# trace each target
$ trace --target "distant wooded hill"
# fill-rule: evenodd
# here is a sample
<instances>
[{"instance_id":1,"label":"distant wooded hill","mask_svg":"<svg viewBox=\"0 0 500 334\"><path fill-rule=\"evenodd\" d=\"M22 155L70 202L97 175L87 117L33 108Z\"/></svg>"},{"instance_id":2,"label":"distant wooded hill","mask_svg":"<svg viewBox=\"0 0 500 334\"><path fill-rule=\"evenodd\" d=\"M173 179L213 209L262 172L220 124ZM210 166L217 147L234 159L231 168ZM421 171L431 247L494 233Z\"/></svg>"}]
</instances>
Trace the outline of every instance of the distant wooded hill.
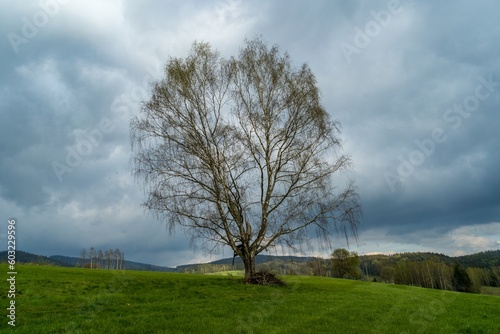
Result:
<instances>
[{"instance_id":1,"label":"distant wooded hill","mask_svg":"<svg viewBox=\"0 0 500 334\"><path fill-rule=\"evenodd\" d=\"M78 267L82 266L82 258L64 256L58 255L49 256L49 257L38 255L33 254L26 252L20 251L16 251L16 263L29 263L43 265L52 265L66 267ZM141 263L130 261L124 261L124 265L125 269L134 270L154 271L169 272L174 272L177 270L174 268L165 267L148 264ZM2 262L7 261L7 251L0 252L0 258Z\"/></svg>"},{"instance_id":2,"label":"distant wooded hill","mask_svg":"<svg viewBox=\"0 0 500 334\"><path fill-rule=\"evenodd\" d=\"M213 265L218 270L220 266L229 266L233 263L233 258L225 258L202 264L189 264L177 266L176 268L160 266L130 261L125 261L124 269L132 270L159 271L162 272L197 272L197 269ZM82 264L82 259L77 257L73 257L57 255L49 256L36 255L31 253L20 251L16 251L16 263L29 263L43 265L52 265L66 267L80 267ZM262 255L258 255L256 258L256 263L259 264L277 261L290 262L306 262L311 261L314 257L281 256ZM4 262L7 261L7 251L0 252L0 261ZM235 267L242 266L242 262L239 257L234 260Z\"/></svg>"},{"instance_id":3,"label":"distant wooded hill","mask_svg":"<svg viewBox=\"0 0 500 334\"><path fill-rule=\"evenodd\" d=\"M362 271L370 270L373 265L379 262L390 263L395 265L401 260L414 262L427 261L434 261L443 262L447 264L459 263L465 268L473 267L478 268L490 268L500 266L500 250L492 250L473 254L455 257L451 257L443 254L431 253L400 253L393 255L366 255L360 256L361 268ZM124 269L133 270L137 270L171 272L185 272L202 273L234 269L238 269L243 266L241 260L238 256L235 260L234 268L232 265L233 258L226 258L202 264L191 264L181 265L174 268L160 266L130 261L125 261ZM269 269L285 274L304 273L301 268L318 260L326 260L313 257L258 255L256 258L256 264ZM76 267L81 266L81 258L56 255L48 257L21 251L16 251L16 263L30 263L44 265L51 265L69 267ZM0 252L0 258L2 262L7 261L7 251Z\"/></svg>"},{"instance_id":4,"label":"distant wooded hill","mask_svg":"<svg viewBox=\"0 0 500 334\"><path fill-rule=\"evenodd\" d=\"M452 264L457 263L461 264L464 268L468 268L472 267L477 268L488 268L500 266L500 250L491 250L473 254L454 257L451 257L443 254L427 252L417 252L399 253L392 255L374 254L376 255L366 255L360 256L361 266L363 269L363 265L369 263L377 263L377 261L386 262L394 265L401 261L401 260L413 262L419 262L428 261L443 262L446 264Z\"/></svg>"}]
</instances>

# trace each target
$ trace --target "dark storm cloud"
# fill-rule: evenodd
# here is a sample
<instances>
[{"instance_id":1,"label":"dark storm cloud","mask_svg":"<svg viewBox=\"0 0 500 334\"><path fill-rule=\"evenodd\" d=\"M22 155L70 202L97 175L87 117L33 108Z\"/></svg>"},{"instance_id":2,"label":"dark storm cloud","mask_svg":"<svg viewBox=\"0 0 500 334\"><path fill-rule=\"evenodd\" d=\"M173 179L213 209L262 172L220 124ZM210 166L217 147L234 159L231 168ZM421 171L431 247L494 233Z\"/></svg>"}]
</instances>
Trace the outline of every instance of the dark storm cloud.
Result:
<instances>
[{"instance_id":1,"label":"dark storm cloud","mask_svg":"<svg viewBox=\"0 0 500 334\"><path fill-rule=\"evenodd\" d=\"M362 221L359 248L362 252L429 249L446 252L467 252L494 245L500 223L499 125L500 79L498 5L497 1L483 1L480 5L466 1L317 1L308 3L301 1L129 1L91 2L49 0L39 2L9 1L1 5L9 10L1 10L0 122L2 126L0 145L0 208L9 216L15 214L24 225L25 250L48 255L59 253L77 256L81 247L121 248L130 259L173 265L205 259L203 253L190 251L188 239L180 229L174 237L169 238L164 224L145 214L140 206L144 196L129 174L129 119L138 112L141 99L147 98L150 82L161 78L163 65L169 56L184 57L194 40L210 42L226 56L235 55L243 40L257 35L289 52L295 66L307 62L317 77L326 110L343 124L342 131L345 152L353 157L354 169L351 175L358 183L365 214Z\"/></svg>"},{"instance_id":2,"label":"dark storm cloud","mask_svg":"<svg viewBox=\"0 0 500 334\"><path fill-rule=\"evenodd\" d=\"M357 81L366 95L361 95L359 100L343 105L351 114L348 125L359 131L348 129L366 140L355 146L364 145L354 157L362 165L358 170L365 208L364 228L385 226L394 233L398 233L444 227L448 230L468 224L481 224L498 220L499 208L498 177L488 166L498 166L498 157L495 153L498 146L498 138L493 120L498 120L500 87L495 86L485 101L479 101L479 106L466 117L454 113L452 122L444 116L452 115L446 111L458 104L470 102L467 98L475 95L475 88L482 83L480 77L487 80L491 75L495 82L500 80L499 64L489 62L497 47L489 33L483 35L480 31L497 29L493 26L485 27L491 20L491 3L481 8L458 8L458 14L469 10L466 28L457 21L452 7L440 8L414 4L401 13L402 18L406 14L419 28L391 47L399 52L399 56L373 63L378 55L378 42L384 43L384 31L365 48L357 59L348 66L366 69L365 62L371 65L371 70L360 73L356 68L353 73L366 79ZM413 171L397 186L393 186L383 178L387 171L397 172L397 168L413 157ZM434 129L441 129L447 140L430 143ZM458 40L474 40L474 44L465 44L462 52L454 46ZM449 49L444 44L435 45L438 40L448 40L453 47ZM450 22L442 17L445 10L453 17ZM472 48L477 50L474 57L467 56ZM370 78L370 71L381 74L376 78ZM426 149L422 149L422 143L427 143ZM380 86L386 87L385 91L380 91ZM372 89L378 94L369 94ZM398 76L393 77L394 68ZM480 93L488 92L484 87ZM384 76L384 69L390 71ZM441 25L448 29L438 29ZM420 24L428 26L425 30ZM474 45L482 46L478 50Z\"/></svg>"}]
</instances>

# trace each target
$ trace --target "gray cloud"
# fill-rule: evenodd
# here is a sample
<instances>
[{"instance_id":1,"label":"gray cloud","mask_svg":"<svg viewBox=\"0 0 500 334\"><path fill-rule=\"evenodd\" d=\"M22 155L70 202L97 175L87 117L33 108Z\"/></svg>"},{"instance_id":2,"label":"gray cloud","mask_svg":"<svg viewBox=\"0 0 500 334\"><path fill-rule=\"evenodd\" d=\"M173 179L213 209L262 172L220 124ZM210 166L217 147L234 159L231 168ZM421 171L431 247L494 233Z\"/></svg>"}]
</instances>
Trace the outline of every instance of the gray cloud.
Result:
<instances>
[{"instance_id":1,"label":"gray cloud","mask_svg":"<svg viewBox=\"0 0 500 334\"><path fill-rule=\"evenodd\" d=\"M496 1L483 1L480 6L466 1L358 1L321 1L310 3L299 1L163 1L86 2L53 0L40 2L8 1L2 4L0 71L0 210L8 217L15 216L21 224L19 239L21 249L44 255L64 254L77 256L82 247L121 248L129 259L167 265L173 265L210 259L202 250L190 251L188 239L180 229L170 238L164 224L145 214L140 206L144 196L129 173L129 119L139 111L140 100L147 98L150 83L162 77L162 66L169 57L184 57L194 40L209 41L226 56L235 55L244 39L258 35L288 51L296 65L307 62L316 74L326 110L343 123L342 134L345 151L352 156L355 167L351 175L357 181L365 213L358 248L362 252L432 250L450 253L471 252L495 246L495 230L500 219L500 177L498 173L500 138L498 132L500 97L499 27L496 15L500 7ZM490 94L473 105L480 84L480 96ZM404 161L410 162L411 172L403 173ZM483 80L494 82L484 87Z\"/></svg>"}]
</instances>

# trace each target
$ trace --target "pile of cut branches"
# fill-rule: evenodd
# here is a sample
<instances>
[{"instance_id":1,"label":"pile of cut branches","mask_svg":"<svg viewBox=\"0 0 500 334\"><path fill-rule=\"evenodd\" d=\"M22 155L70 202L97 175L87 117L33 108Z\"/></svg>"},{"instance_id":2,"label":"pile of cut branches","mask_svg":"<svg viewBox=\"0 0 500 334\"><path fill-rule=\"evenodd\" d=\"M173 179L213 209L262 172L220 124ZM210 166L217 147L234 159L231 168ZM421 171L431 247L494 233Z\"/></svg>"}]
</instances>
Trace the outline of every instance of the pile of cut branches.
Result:
<instances>
[{"instance_id":1,"label":"pile of cut branches","mask_svg":"<svg viewBox=\"0 0 500 334\"><path fill-rule=\"evenodd\" d=\"M255 273L249 278L246 281L247 284L266 285L274 285L283 286L286 284L281 280L274 274L270 272L266 271L259 271Z\"/></svg>"}]
</instances>

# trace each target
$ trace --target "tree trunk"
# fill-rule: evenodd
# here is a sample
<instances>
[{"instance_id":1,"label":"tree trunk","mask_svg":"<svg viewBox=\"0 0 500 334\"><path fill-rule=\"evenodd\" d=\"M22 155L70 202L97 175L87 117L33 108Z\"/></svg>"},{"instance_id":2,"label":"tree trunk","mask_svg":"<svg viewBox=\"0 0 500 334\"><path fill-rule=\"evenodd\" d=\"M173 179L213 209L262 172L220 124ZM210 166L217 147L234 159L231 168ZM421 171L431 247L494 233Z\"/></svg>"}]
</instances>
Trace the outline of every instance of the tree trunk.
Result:
<instances>
[{"instance_id":1,"label":"tree trunk","mask_svg":"<svg viewBox=\"0 0 500 334\"><path fill-rule=\"evenodd\" d=\"M248 255L242 258L244 264L245 270L245 281L248 283L250 279L255 273L255 257L250 255Z\"/></svg>"}]
</instances>

